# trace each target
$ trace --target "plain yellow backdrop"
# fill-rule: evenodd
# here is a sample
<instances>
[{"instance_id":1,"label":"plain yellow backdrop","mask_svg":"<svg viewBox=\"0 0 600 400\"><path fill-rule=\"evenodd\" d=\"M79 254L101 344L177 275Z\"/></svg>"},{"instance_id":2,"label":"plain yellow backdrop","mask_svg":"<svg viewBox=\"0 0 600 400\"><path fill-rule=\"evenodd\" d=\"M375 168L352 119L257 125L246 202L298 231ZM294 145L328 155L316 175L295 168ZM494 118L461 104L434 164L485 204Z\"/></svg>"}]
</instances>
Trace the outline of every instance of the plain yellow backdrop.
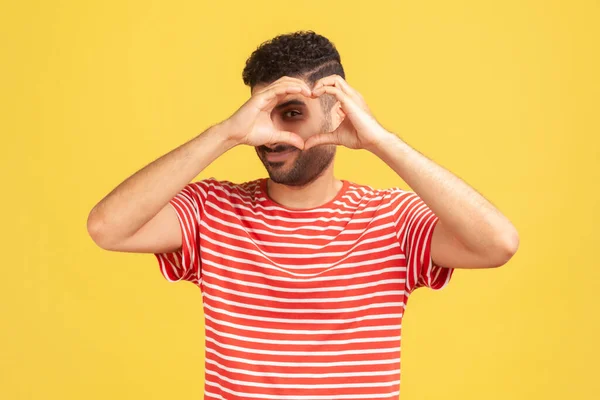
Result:
<instances>
[{"instance_id":1,"label":"plain yellow backdrop","mask_svg":"<svg viewBox=\"0 0 600 400\"><path fill-rule=\"evenodd\" d=\"M0 399L201 399L203 387L203 320L199 290L189 283L171 284L161 277L154 255L105 252L94 245L86 231L86 217L92 206L130 174L234 112L250 95L240 78L244 62L258 44L276 34L311 28L333 40L341 53L349 82L363 94L379 121L417 149L468 182L507 215L521 234L519 253L503 268L483 271L457 271L450 285L440 293L421 288L411 299L404 323L402 399L597 399L600 394L598 291L599 283L600 81L600 7L598 1L441 1L300 2L112 1L36 1L4 2L0 18L2 118L2 272L0 282ZM336 176L380 188L407 185L381 161L365 151L338 150ZM251 148L235 148L199 175L241 182L266 175Z\"/></svg>"}]
</instances>

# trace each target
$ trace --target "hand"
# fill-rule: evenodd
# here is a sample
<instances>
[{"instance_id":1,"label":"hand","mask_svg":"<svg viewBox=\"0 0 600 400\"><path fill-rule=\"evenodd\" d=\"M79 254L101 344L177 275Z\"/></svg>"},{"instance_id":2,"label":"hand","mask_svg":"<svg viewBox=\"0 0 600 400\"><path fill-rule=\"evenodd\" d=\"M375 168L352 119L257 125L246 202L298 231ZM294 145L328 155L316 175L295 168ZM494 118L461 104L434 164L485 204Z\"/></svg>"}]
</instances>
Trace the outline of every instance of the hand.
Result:
<instances>
[{"instance_id":1,"label":"hand","mask_svg":"<svg viewBox=\"0 0 600 400\"><path fill-rule=\"evenodd\" d=\"M258 146L277 143L287 143L300 149L304 148L305 142L300 136L293 132L277 130L271 118L271 112L281 99L287 95L300 93L307 97L311 97L311 91L305 82L299 79L284 76L263 89L256 93L233 114L230 118L223 122L230 140L237 144L246 144L252 146Z\"/></svg>"},{"instance_id":2,"label":"hand","mask_svg":"<svg viewBox=\"0 0 600 400\"><path fill-rule=\"evenodd\" d=\"M343 121L334 131L315 135L307 139L304 149L324 144L330 144L341 145L353 149L362 149L373 150L383 138L390 134L375 120L361 94L353 88L339 75L331 75L316 82L312 92L314 98L326 93L334 95L341 105L336 109Z\"/></svg>"}]
</instances>

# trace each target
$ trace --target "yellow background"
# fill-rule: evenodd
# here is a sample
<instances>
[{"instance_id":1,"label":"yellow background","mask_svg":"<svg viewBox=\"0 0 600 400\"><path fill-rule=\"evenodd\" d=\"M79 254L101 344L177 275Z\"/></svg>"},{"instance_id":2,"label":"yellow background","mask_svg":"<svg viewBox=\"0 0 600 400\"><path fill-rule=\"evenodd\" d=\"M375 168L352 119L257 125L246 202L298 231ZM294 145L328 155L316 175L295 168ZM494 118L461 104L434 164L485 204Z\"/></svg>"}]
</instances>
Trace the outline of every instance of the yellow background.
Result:
<instances>
[{"instance_id":1,"label":"yellow background","mask_svg":"<svg viewBox=\"0 0 600 400\"><path fill-rule=\"evenodd\" d=\"M600 10L598 1L479 1L300 2L112 1L6 1L0 14L2 118L2 272L0 282L0 399L201 399L203 363L201 297L191 283L170 284L162 278L153 255L106 252L96 247L86 233L86 217L92 206L120 182L146 164L231 114L250 94L240 79L245 59L259 43L279 33L311 28L333 40L340 51L349 82L363 94L379 120L417 149L467 181L509 217L520 231L521 248L507 266L497 270L457 271L449 287L439 292L421 289L412 297L404 323L402 399L597 399L600 392L598 297L599 278L600 86ZM337 176L376 187L407 186L387 166L367 152L340 149L336 166ZM235 148L198 176L244 181L265 175L251 148Z\"/></svg>"}]
</instances>

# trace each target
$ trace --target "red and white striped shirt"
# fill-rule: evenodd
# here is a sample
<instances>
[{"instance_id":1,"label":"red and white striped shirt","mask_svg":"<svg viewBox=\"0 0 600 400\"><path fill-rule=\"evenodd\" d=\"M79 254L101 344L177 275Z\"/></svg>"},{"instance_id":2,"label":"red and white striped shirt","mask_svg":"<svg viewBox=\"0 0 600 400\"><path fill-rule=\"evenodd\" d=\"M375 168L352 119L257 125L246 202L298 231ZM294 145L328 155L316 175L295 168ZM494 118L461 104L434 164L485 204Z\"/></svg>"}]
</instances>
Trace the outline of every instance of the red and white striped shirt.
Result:
<instances>
[{"instance_id":1,"label":"red and white striped shirt","mask_svg":"<svg viewBox=\"0 0 600 400\"><path fill-rule=\"evenodd\" d=\"M163 276L170 281L188 280L201 288L205 319L205 399L238 400L247 399L314 400L352 399L397 399L400 391L400 352L402 316L410 293L420 285L440 290L450 280L453 270L433 264L430 255L431 236L438 218L415 193L398 189L379 190L346 181L335 199L315 209L293 210L273 202L266 193L266 178L239 184L212 178L188 184L170 203L177 212L182 230L182 249L176 253L156 253Z\"/></svg>"}]
</instances>

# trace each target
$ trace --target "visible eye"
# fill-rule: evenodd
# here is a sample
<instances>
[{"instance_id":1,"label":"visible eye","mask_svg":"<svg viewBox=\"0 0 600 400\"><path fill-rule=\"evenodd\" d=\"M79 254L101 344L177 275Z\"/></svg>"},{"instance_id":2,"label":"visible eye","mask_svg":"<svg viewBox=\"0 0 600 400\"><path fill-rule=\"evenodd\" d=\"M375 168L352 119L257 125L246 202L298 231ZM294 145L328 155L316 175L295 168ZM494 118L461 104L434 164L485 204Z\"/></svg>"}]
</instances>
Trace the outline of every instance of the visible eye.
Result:
<instances>
[{"instance_id":1,"label":"visible eye","mask_svg":"<svg viewBox=\"0 0 600 400\"><path fill-rule=\"evenodd\" d=\"M295 110L288 110L283 113L283 116L286 118L292 118L302 114L299 111Z\"/></svg>"}]
</instances>

